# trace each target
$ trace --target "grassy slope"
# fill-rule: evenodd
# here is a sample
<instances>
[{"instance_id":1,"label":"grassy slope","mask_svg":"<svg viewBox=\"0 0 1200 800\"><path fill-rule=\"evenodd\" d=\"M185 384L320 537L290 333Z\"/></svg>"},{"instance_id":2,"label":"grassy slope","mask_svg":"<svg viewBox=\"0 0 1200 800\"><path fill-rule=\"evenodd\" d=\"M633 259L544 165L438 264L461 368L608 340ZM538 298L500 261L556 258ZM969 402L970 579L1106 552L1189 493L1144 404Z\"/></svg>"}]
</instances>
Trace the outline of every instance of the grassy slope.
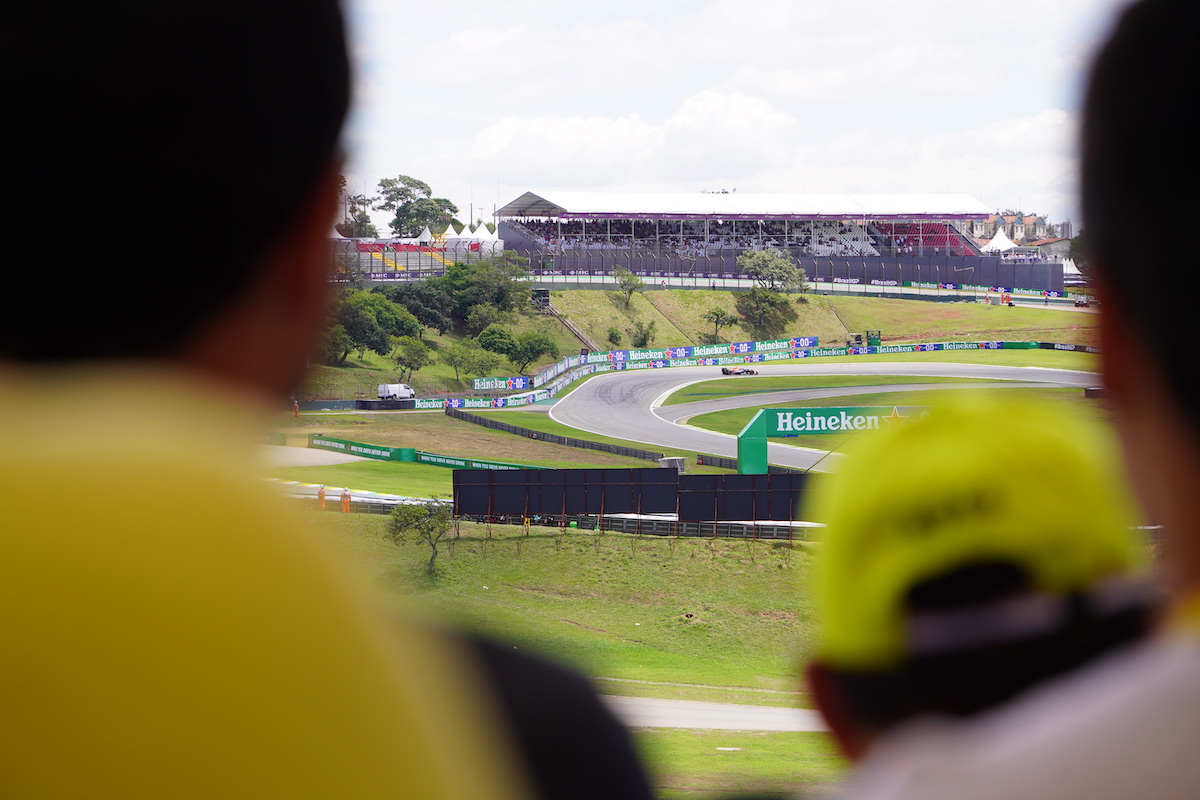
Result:
<instances>
[{"instance_id":1,"label":"grassy slope","mask_svg":"<svg viewBox=\"0 0 1200 800\"><path fill-rule=\"evenodd\" d=\"M847 334L872 329L882 330L885 343L950 340L982 341L999 339L1060 341L1077 344L1096 344L1096 315L1035 307L1008 308L972 303L935 303L910 300L810 295L794 306L799 316L784 335L818 336L821 342L832 346L844 341ZM700 343L713 329L702 315L716 306L735 314L735 292L679 289L635 294L627 308L616 292L597 290L559 291L552 293L554 304L576 325L603 346L610 327L622 333L621 348L630 347L630 332L636 321L656 323L654 345L660 347ZM320 397L351 400L356 396L373 397L376 384L397 381L397 369L388 358L368 352L363 359L351 354L343 367L315 366L307 382L308 390L321 387ZM456 381L452 369L436 362L418 371L410 381L422 397L469 391L467 375ZM538 329L552 336L563 355L581 346L579 341L560 323L550 318L513 313L505 324L516 334ZM754 338L751 332L737 325L719 331L723 341L746 341ZM452 342L462 334L451 332L443 336L427 330L426 339L435 350ZM512 374L516 369L504 361L495 374ZM554 359L545 359L525 371L531 375Z\"/></svg>"},{"instance_id":2,"label":"grassy slope","mask_svg":"<svg viewBox=\"0 0 1200 800\"><path fill-rule=\"evenodd\" d=\"M515 527L495 526L490 539L484 526L464 525L456 545L439 555L439 574L432 578L422 573L429 551L418 545L393 546L382 534L387 518L329 513L311 517L355 571L388 597L407 596L428 613L457 627L477 630L601 677L597 684L603 693L773 705L809 705L796 690L800 663L812 643L811 607L800 587L807 578L812 545L694 540L534 529L527 538ZM835 781L845 767L824 734L636 729L634 734L660 798L690 798L746 790L775 791L815 787ZM633 678L629 683L602 679Z\"/></svg>"},{"instance_id":3,"label":"grassy slope","mask_svg":"<svg viewBox=\"0 0 1200 800\"><path fill-rule=\"evenodd\" d=\"M486 526L463 523L459 540L438 556L439 575L431 578L422 572L430 551L417 544L394 546L383 536L386 517L325 513L313 519L368 580L387 595L413 597L425 610L458 626L505 637L517 645L574 665L591 675L632 680L606 683L605 691L641 695L649 681L733 688L691 693L695 699L793 704L799 665L812 640L812 613L807 596L797 588L808 577L811 543L687 539L532 528L527 536L516 526ZM775 690L766 693L738 692L735 688Z\"/></svg>"},{"instance_id":4,"label":"grassy slope","mask_svg":"<svg viewBox=\"0 0 1200 800\"><path fill-rule=\"evenodd\" d=\"M1062 341L1077 344L1096 344L1096 316L1067 310L1032 307L1011 308L972 303L939 303L911 300L810 295L794 306L798 316L784 335L818 336L823 343L834 345L844 340L848 333L861 333L868 329L882 330L885 343L950 340L981 341L1001 339ZM625 332L635 320L657 320L658 334L654 342L660 346L694 344L712 333L712 326L702 316L713 307L736 313L733 291L683 290L648 291L636 297L627 311L614 292L594 291L565 291L553 293L555 305L592 338L604 343L609 326ZM721 329L720 336L723 341L744 341L754 338L748 330L739 325ZM668 331L679 330L681 338L672 339ZM628 335L622 345L628 346Z\"/></svg>"}]
</instances>

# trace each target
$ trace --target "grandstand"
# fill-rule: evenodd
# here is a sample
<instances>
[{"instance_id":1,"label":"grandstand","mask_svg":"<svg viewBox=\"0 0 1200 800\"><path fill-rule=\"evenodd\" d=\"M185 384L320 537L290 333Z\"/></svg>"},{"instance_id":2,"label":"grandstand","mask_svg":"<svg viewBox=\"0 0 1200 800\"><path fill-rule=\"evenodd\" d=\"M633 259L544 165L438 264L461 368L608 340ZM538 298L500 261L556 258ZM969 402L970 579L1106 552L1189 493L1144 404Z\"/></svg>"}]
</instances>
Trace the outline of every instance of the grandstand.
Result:
<instances>
[{"instance_id":1,"label":"grandstand","mask_svg":"<svg viewBox=\"0 0 1200 800\"><path fill-rule=\"evenodd\" d=\"M738 277L737 256L751 250L778 249L789 253L811 278L838 284L893 287L916 284L926 288L972 286L1016 288L1063 292L1062 264L1028 252L1007 255L982 252L971 234L975 223L991 216L981 203L967 195L836 195L527 192L498 210L495 236L484 229L430 240L335 240L332 247L341 269L368 281L411 280L440 275L452 262L470 262L502 251L528 258L533 277L607 276L620 267L649 280L722 280Z\"/></svg>"},{"instance_id":2,"label":"grandstand","mask_svg":"<svg viewBox=\"0 0 1200 800\"><path fill-rule=\"evenodd\" d=\"M646 278L729 278L737 274L736 258L745 251L778 248L793 256L810 277L851 284L900 285L908 281L929 284L975 284L1057 291L1063 290L1061 263L981 253L971 234L973 222L990 217L987 208L967 195L843 195L529 192L504 205L497 213L503 247L529 258L534 276L607 275L620 266Z\"/></svg>"}]
</instances>

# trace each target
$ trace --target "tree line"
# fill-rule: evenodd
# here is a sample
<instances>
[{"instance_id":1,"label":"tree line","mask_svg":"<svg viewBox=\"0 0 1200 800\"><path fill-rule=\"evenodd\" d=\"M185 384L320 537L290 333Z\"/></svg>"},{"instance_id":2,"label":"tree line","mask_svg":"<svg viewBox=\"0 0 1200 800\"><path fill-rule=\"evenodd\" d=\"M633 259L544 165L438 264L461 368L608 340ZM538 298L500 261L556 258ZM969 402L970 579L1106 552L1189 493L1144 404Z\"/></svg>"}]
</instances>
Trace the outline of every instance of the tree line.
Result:
<instances>
[{"instance_id":1,"label":"tree line","mask_svg":"<svg viewBox=\"0 0 1200 800\"><path fill-rule=\"evenodd\" d=\"M513 311L522 310L528 297L527 259L504 254L470 264L454 263L442 277L365 289L351 286L343 290L332 311L321 356L324 363L340 367L351 353L358 352L361 359L368 350L393 359L401 371L401 380L409 380L415 372L434 361L435 351L424 338L428 329L443 335L452 330L461 330L466 336L436 352L438 360L454 369L456 379L493 373L506 357L519 373L543 356L558 357L558 347L550 336L536 331L513 335L504 324Z\"/></svg>"}]
</instances>

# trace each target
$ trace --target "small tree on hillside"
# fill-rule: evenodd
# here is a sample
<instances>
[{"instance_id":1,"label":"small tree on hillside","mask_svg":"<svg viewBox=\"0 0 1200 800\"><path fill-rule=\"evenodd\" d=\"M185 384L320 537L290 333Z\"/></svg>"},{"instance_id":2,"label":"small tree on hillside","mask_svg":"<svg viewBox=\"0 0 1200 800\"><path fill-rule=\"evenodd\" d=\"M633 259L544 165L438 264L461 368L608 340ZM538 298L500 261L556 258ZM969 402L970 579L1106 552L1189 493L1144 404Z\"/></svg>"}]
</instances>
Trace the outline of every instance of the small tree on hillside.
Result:
<instances>
[{"instance_id":1,"label":"small tree on hillside","mask_svg":"<svg viewBox=\"0 0 1200 800\"><path fill-rule=\"evenodd\" d=\"M438 354L441 361L454 369L455 373L455 381L460 380L460 371L469 375L476 375L481 376L494 370L500 363L499 355L483 349L475 339L465 338L441 349Z\"/></svg>"},{"instance_id":2,"label":"small tree on hillside","mask_svg":"<svg viewBox=\"0 0 1200 800\"><path fill-rule=\"evenodd\" d=\"M390 540L397 546L407 542L428 545L432 551L426 572L431 575L436 574L436 560L438 553L438 544L449 534L452 524L452 511L450 506L434 498L424 503L396 505L388 522L387 533Z\"/></svg>"},{"instance_id":3,"label":"small tree on hillside","mask_svg":"<svg viewBox=\"0 0 1200 800\"><path fill-rule=\"evenodd\" d=\"M432 356L432 351L426 344L413 336L404 336L393 339L394 347L391 355L402 371L407 370L407 379L411 381L413 373L429 363Z\"/></svg>"},{"instance_id":4,"label":"small tree on hillside","mask_svg":"<svg viewBox=\"0 0 1200 800\"><path fill-rule=\"evenodd\" d=\"M627 307L631 304L632 293L644 290L644 284L641 278L624 268L618 268L614 271L613 276L617 283L618 290L622 296L624 305Z\"/></svg>"},{"instance_id":5,"label":"small tree on hillside","mask_svg":"<svg viewBox=\"0 0 1200 800\"><path fill-rule=\"evenodd\" d=\"M492 324L479 333L477 340L479 345L486 350L503 355L509 355L515 346L516 340L505 328L497 324Z\"/></svg>"},{"instance_id":6,"label":"small tree on hillside","mask_svg":"<svg viewBox=\"0 0 1200 800\"><path fill-rule=\"evenodd\" d=\"M715 344L718 340L720 328L732 326L739 321L739 317L720 308L714 308L704 314L703 318L714 324L713 341Z\"/></svg>"},{"instance_id":7,"label":"small tree on hillside","mask_svg":"<svg viewBox=\"0 0 1200 800\"><path fill-rule=\"evenodd\" d=\"M756 280L761 288L774 292L804 292L808 289L805 273L786 252L774 248L766 250L744 253L737 258L737 266L742 273Z\"/></svg>"},{"instance_id":8,"label":"small tree on hillside","mask_svg":"<svg viewBox=\"0 0 1200 800\"><path fill-rule=\"evenodd\" d=\"M797 319L797 314L788 298L782 294L758 287L753 287L747 291L738 293L735 300L736 306L744 323L757 336L768 337L781 335L789 323Z\"/></svg>"},{"instance_id":9,"label":"small tree on hillside","mask_svg":"<svg viewBox=\"0 0 1200 800\"><path fill-rule=\"evenodd\" d=\"M523 373L530 363L544 355L554 358L558 357L558 348L554 341L545 333L535 332L529 332L518 336L513 344L506 354L512 363L517 366L518 373Z\"/></svg>"},{"instance_id":10,"label":"small tree on hillside","mask_svg":"<svg viewBox=\"0 0 1200 800\"><path fill-rule=\"evenodd\" d=\"M655 338L655 334L656 322L652 320L647 323L639 320L635 322L632 330L630 331L631 343L635 348L642 348L647 347L652 344Z\"/></svg>"}]
</instances>

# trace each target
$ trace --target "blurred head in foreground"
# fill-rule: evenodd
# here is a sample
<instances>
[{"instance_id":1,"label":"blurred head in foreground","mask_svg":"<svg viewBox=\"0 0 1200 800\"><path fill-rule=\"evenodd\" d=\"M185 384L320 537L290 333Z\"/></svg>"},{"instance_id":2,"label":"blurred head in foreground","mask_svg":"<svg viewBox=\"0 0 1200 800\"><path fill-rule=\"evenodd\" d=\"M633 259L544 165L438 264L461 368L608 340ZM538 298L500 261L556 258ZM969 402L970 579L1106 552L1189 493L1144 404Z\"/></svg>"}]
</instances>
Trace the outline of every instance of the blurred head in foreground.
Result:
<instances>
[{"instance_id":1,"label":"blurred head in foreground","mask_svg":"<svg viewBox=\"0 0 1200 800\"><path fill-rule=\"evenodd\" d=\"M1140 560L1130 527L1136 519L1115 467L1115 453L1104 430L1055 408L978 395L960 398L863 441L813 493L812 518L827 524L816 568L816 593L820 617L819 652L809 671L810 690L841 746L850 757L861 756L877 735L910 718L931 713L964 717L991 708L1037 683L1070 670L1145 631L1150 606L1145 584L1135 576Z\"/></svg>"},{"instance_id":2,"label":"blurred head in foreground","mask_svg":"<svg viewBox=\"0 0 1200 800\"><path fill-rule=\"evenodd\" d=\"M9 11L3 53L6 106L21 122L7 129L9 179L34 201L24 218L37 217L43 229L26 231L27 263L6 271L6 290L11 297L44 298L53 323L34 326L19 314L0 315L0 360L36 366L117 360L182 362L209 374L275 394L291 389L322 326L328 264L327 237L336 205L340 134L350 97L349 64L337 0L258 0L251 2L160 3L149 0L115 0L106 3L22 4ZM63 210L66 230L56 230L46 207Z\"/></svg>"}]
</instances>

